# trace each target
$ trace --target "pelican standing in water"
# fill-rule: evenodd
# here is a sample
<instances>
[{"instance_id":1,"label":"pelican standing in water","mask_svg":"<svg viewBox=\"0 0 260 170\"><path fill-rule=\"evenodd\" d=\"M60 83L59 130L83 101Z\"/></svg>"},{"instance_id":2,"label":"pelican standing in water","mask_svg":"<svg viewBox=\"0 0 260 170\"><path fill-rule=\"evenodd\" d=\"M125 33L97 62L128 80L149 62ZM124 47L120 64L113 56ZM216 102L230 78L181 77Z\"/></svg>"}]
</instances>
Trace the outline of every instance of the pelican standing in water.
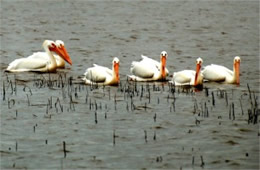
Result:
<instances>
[{"instance_id":1,"label":"pelican standing in water","mask_svg":"<svg viewBox=\"0 0 260 170\"><path fill-rule=\"evenodd\" d=\"M142 60L138 62L136 61L134 61L132 62L130 70L133 75L128 75L129 79L135 81L149 81L166 80L166 77L168 74L169 73L166 67L166 63L167 57L168 55L166 51L162 51L160 55L160 64L159 62L148 57L142 55Z\"/></svg>"},{"instance_id":2,"label":"pelican standing in water","mask_svg":"<svg viewBox=\"0 0 260 170\"><path fill-rule=\"evenodd\" d=\"M240 70L240 62L241 60L239 56L235 56L233 62L233 71L223 66L219 65L212 64L205 67L202 72L203 75L205 80L211 81L222 82L230 84L235 84L239 85L240 83L240 76L239 78Z\"/></svg>"},{"instance_id":3,"label":"pelican standing in water","mask_svg":"<svg viewBox=\"0 0 260 170\"><path fill-rule=\"evenodd\" d=\"M203 84L203 77L200 71L203 60L200 58L199 57L196 61L196 71L192 70L185 70L173 73L173 77L172 81L169 82L172 83L176 86L183 86L187 85L194 86L199 86Z\"/></svg>"},{"instance_id":4,"label":"pelican standing in water","mask_svg":"<svg viewBox=\"0 0 260 170\"><path fill-rule=\"evenodd\" d=\"M91 84L110 85L118 85L120 80L119 73L119 59L116 57L115 57L112 62L112 70L106 67L100 66L96 64L93 64L93 67L87 69L84 75L83 81L87 84Z\"/></svg>"},{"instance_id":5,"label":"pelican standing in water","mask_svg":"<svg viewBox=\"0 0 260 170\"><path fill-rule=\"evenodd\" d=\"M51 60L50 59L50 58L46 52L37 52L27 58L41 59L47 61ZM57 67L58 68L65 68L65 60L58 54L54 54L54 57L56 61ZM67 53L67 51L65 47L64 42L61 40L56 40L55 43L57 47L58 47L61 52ZM66 61L71 65L72 65L72 62L70 58L69 57Z\"/></svg>"},{"instance_id":6,"label":"pelican standing in water","mask_svg":"<svg viewBox=\"0 0 260 170\"><path fill-rule=\"evenodd\" d=\"M32 58L30 57L17 59L10 63L6 70L6 71L11 72L23 72L27 71L40 72L55 72L57 68L57 64L55 59L53 53L54 52L60 56L65 60L70 63L71 63L70 57L65 49L59 48L56 45L54 41L49 40L45 40L42 45L46 53L40 53L42 52L36 53L34 54L39 55L47 55L49 58L49 60L44 60L40 58Z\"/></svg>"}]
</instances>

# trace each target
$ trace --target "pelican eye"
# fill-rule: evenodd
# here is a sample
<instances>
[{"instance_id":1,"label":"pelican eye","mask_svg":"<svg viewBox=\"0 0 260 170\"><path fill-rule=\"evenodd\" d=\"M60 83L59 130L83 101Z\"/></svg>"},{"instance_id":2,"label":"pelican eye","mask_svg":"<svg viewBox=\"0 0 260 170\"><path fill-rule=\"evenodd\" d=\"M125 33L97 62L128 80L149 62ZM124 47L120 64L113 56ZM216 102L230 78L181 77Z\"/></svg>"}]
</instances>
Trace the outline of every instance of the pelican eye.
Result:
<instances>
[{"instance_id":1,"label":"pelican eye","mask_svg":"<svg viewBox=\"0 0 260 170\"><path fill-rule=\"evenodd\" d=\"M51 45L52 48L55 48L56 46L53 42Z\"/></svg>"}]
</instances>

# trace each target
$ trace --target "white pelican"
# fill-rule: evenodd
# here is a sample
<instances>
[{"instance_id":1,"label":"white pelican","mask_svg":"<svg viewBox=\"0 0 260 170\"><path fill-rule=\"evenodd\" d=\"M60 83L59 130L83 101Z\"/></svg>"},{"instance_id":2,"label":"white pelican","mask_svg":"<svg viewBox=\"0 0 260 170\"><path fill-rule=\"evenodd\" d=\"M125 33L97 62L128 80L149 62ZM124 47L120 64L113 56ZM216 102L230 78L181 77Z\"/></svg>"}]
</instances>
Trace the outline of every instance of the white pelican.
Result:
<instances>
[{"instance_id":1,"label":"white pelican","mask_svg":"<svg viewBox=\"0 0 260 170\"><path fill-rule=\"evenodd\" d=\"M129 79L135 81L151 81L162 80L166 80L166 77L168 74L169 73L166 67L166 60L168 55L166 51L162 51L160 55L160 63L157 61L142 55L142 60L138 62L136 61L134 61L132 62L130 70L133 75L128 75Z\"/></svg>"},{"instance_id":2,"label":"white pelican","mask_svg":"<svg viewBox=\"0 0 260 170\"><path fill-rule=\"evenodd\" d=\"M200 71L203 60L200 58L199 57L196 61L196 71L192 70L185 70L173 73L173 78L171 82L170 80L170 83L174 83L175 86L183 86L185 85L198 86L203 84L203 77Z\"/></svg>"},{"instance_id":3,"label":"white pelican","mask_svg":"<svg viewBox=\"0 0 260 170\"><path fill-rule=\"evenodd\" d=\"M115 57L112 62L112 70L106 67L100 66L96 64L92 64L94 65L94 67L88 68L84 74L85 77L82 79L84 80L86 84L93 84L110 85L118 85L119 81L119 59L116 57Z\"/></svg>"},{"instance_id":4,"label":"white pelican","mask_svg":"<svg viewBox=\"0 0 260 170\"><path fill-rule=\"evenodd\" d=\"M36 53L35 53L28 57L28 58L41 59L46 60L44 61L49 61L50 59L49 55L45 52L38 52ZM65 68L65 62L63 58L58 54L54 54L55 60L56 60L57 68ZM67 51L65 47L64 42L60 40L56 40L55 42L56 46L60 49L61 52L67 53ZM66 62L67 61L71 66L72 64L72 62L70 58L67 58Z\"/></svg>"},{"instance_id":5,"label":"white pelican","mask_svg":"<svg viewBox=\"0 0 260 170\"><path fill-rule=\"evenodd\" d=\"M67 52L63 49L59 49L56 45L54 41L49 40L45 40L42 45L46 52L49 58L49 60L45 60L37 58L32 58L26 57L28 58L23 58L17 59L10 63L6 70L6 71L11 72L22 72L26 71L45 72L55 72L57 68L56 60L55 59L53 55L53 51L54 52L58 54L64 59L69 62L70 62L70 58Z\"/></svg>"},{"instance_id":6,"label":"white pelican","mask_svg":"<svg viewBox=\"0 0 260 170\"><path fill-rule=\"evenodd\" d=\"M234 56L233 67L233 71L232 71L225 67L220 65L211 64L211 65L206 66L202 72L204 79L211 81L216 81L220 82L221 81L225 83L234 84L240 85L239 73L240 75L240 58L241 57L237 56L235 58Z\"/></svg>"}]
</instances>

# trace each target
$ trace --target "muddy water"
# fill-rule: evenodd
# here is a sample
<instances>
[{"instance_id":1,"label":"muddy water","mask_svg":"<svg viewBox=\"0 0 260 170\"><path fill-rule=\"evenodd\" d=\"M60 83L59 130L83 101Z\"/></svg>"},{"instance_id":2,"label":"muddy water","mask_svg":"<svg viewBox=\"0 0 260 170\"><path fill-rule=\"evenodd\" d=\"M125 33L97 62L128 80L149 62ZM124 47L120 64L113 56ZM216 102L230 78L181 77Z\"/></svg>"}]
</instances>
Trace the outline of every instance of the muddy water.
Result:
<instances>
[{"instance_id":1,"label":"muddy water","mask_svg":"<svg viewBox=\"0 0 260 170\"><path fill-rule=\"evenodd\" d=\"M259 1L242 2L230 1L217 2L203 1L198 2L186 1L141 2L71 1L11 1L3 0L1 4L1 122L1 168L51 169L100 168L133 169L148 168L177 169L181 168L208 169L259 169L259 120L248 117L248 112L257 112L259 99ZM197 56L203 58L205 65L213 63L224 65L232 69L232 58L238 54L241 58L241 86L205 83L203 90L175 88L165 83L129 83L126 79L131 61L140 59L141 53L158 60L161 50L166 50L169 55L166 65L171 72L186 69L194 69ZM41 45L44 39L60 39L64 41L73 62L73 66L67 66L65 70L60 70L55 74L37 74L33 73L7 74L2 72L12 60L29 55L36 51L42 51ZM111 61L114 56L119 57L121 82L120 87L98 87L81 84L80 77L88 67L95 63L111 67ZM66 149L64 153L64 141Z\"/></svg>"}]
</instances>

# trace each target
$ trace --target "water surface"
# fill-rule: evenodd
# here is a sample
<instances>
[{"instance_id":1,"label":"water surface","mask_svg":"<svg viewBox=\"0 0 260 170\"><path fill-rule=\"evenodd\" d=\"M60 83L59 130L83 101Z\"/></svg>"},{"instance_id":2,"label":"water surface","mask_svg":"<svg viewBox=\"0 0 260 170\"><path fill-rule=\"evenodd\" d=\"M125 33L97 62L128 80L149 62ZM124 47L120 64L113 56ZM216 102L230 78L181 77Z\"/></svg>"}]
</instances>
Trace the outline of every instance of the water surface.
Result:
<instances>
[{"instance_id":1,"label":"water surface","mask_svg":"<svg viewBox=\"0 0 260 170\"><path fill-rule=\"evenodd\" d=\"M170 169L190 168L199 169L259 169L259 121L249 117L247 112L259 111L259 43L259 1L253 1L183 1L124 2L106 1L18 1L2 0L1 8L1 96L1 168L48 169L77 169L84 168L139 169L143 168ZM167 66L171 73L185 69L195 69L195 59L200 56L206 65L213 63L220 64L232 69L233 56L241 56L241 86L212 83L205 83L201 92L196 89L174 88L166 82L150 83L139 83L127 82L131 61L140 59L141 54L149 56L157 60L162 50L168 51ZM41 45L44 39L60 39L64 41L68 52L72 58L73 66L67 66L65 70L59 70L54 74L21 73L17 74L3 72L9 63L17 58L28 56L37 51L43 51ZM94 63L110 67L113 57L119 57L121 83L119 87L105 87L87 86L81 83L80 78L86 69ZM66 145L66 156L63 147L63 141Z\"/></svg>"}]
</instances>

